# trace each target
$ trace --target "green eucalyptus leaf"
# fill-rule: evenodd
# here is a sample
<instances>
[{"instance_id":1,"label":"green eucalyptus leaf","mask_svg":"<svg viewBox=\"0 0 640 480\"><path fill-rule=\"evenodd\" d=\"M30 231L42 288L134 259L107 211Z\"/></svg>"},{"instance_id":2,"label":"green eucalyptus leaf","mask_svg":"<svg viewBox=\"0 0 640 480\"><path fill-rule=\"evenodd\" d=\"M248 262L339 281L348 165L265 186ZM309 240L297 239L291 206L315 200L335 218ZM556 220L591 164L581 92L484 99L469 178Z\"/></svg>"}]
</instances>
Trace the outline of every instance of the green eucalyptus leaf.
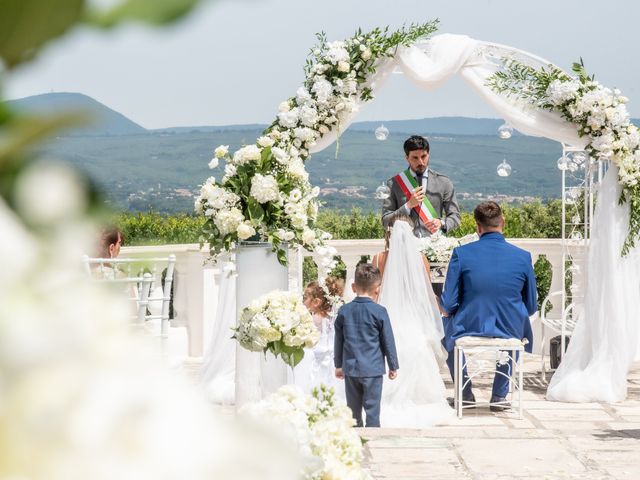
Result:
<instances>
[{"instance_id":1,"label":"green eucalyptus leaf","mask_svg":"<svg viewBox=\"0 0 640 480\"><path fill-rule=\"evenodd\" d=\"M32 58L36 53L46 42L63 34L70 28L81 20L84 10L85 0L3 0L1 5L0 24L0 56L9 69L28 59Z\"/></svg>"},{"instance_id":2,"label":"green eucalyptus leaf","mask_svg":"<svg viewBox=\"0 0 640 480\"><path fill-rule=\"evenodd\" d=\"M124 21L137 21L156 25L160 25L173 22L183 17L191 11L201 0L125 0L111 9L105 10L93 9L86 15L86 21L94 25L107 28L112 27Z\"/></svg>"}]
</instances>

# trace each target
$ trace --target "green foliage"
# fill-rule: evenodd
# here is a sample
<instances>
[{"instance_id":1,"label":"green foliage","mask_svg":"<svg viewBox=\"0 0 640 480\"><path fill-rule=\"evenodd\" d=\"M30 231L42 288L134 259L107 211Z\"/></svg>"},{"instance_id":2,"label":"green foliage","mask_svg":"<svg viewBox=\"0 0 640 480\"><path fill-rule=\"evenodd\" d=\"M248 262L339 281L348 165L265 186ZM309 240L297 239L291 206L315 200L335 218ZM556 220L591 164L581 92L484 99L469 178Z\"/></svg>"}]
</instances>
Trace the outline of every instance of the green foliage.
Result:
<instances>
[{"instance_id":1,"label":"green foliage","mask_svg":"<svg viewBox=\"0 0 640 480\"><path fill-rule=\"evenodd\" d=\"M165 216L154 212L133 214L129 213L122 213L115 219L115 223L122 231L127 245L149 245L198 243L201 231L207 219L184 214L169 216Z\"/></svg>"},{"instance_id":2,"label":"green foliage","mask_svg":"<svg viewBox=\"0 0 640 480\"><path fill-rule=\"evenodd\" d=\"M179 19L188 13L198 4L200 0L127 0L117 4L113 7L107 10L92 9L87 14L86 19L88 22L101 27L112 27L126 21L139 21L159 25L175 21Z\"/></svg>"},{"instance_id":3,"label":"green foliage","mask_svg":"<svg viewBox=\"0 0 640 480\"><path fill-rule=\"evenodd\" d=\"M347 214L338 212L334 210L321 210L318 215L317 224L319 228L332 234L334 239L366 239L383 238L384 232L379 215L372 212L364 213L359 209L354 208Z\"/></svg>"},{"instance_id":4,"label":"green foliage","mask_svg":"<svg viewBox=\"0 0 640 480\"><path fill-rule=\"evenodd\" d=\"M550 262L546 257L546 255L540 255L534 265L534 269L537 285L537 300L538 310L540 311L542 307L542 304L549 293L552 279L552 266ZM545 314L549 312L554 306L549 302L546 308Z\"/></svg>"}]
</instances>

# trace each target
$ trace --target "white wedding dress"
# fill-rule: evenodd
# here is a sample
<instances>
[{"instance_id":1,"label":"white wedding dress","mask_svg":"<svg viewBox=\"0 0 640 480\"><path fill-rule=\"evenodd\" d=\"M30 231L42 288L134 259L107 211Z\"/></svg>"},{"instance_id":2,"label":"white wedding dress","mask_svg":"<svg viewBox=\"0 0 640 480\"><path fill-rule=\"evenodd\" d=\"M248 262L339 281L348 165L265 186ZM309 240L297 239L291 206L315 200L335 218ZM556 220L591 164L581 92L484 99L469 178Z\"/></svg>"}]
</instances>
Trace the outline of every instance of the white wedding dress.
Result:
<instances>
[{"instance_id":1,"label":"white wedding dress","mask_svg":"<svg viewBox=\"0 0 640 480\"><path fill-rule=\"evenodd\" d=\"M444 335L443 326L436 299L422 261L418 242L407 222L396 222L391 233L389 252L386 261L381 292L378 302L387 308L392 325L400 367L396 380L385 378L381 410L381 423L384 427L399 428L421 428L445 422L453 417L454 412L446 402L446 393L439 366L444 357L444 352L440 342Z\"/></svg>"}]
</instances>

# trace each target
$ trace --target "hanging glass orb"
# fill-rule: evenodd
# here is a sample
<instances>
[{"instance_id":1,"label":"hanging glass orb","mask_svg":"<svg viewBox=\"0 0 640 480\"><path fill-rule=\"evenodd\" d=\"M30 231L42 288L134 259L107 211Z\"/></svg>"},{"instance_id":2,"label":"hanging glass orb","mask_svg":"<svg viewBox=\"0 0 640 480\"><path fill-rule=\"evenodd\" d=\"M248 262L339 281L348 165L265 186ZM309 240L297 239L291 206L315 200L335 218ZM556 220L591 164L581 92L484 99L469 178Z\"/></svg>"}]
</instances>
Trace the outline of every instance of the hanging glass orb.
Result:
<instances>
[{"instance_id":1,"label":"hanging glass orb","mask_svg":"<svg viewBox=\"0 0 640 480\"><path fill-rule=\"evenodd\" d=\"M569 172L575 172L579 169L579 165L574 162L573 160L569 160L567 164L567 168Z\"/></svg>"},{"instance_id":2,"label":"hanging glass orb","mask_svg":"<svg viewBox=\"0 0 640 480\"><path fill-rule=\"evenodd\" d=\"M582 240L583 238L582 232L576 231L572 232L572 233L570 238L573 240Z\"/></svg>"},{"instance_id":3,"label":"hanging glass orb","mask_svg":"<svg viewBox=\"0 0 640 480\"><path fill-rule=\"evenodd\" d=\"M580 269L579 265L578 265L574 263L574 264L571 265L570 269L569 269L572 275L577 275L580 273Z\"/></svg>"},{"instance_id":4,"label":"hanging glass orb","mask_svg":"<svg viewBox=\"0 0 640 480\"><path fill-rule=\"evenodd\" d=\"M497 174L501 177L506 177L510 176L512 169L510 165L506 162L506 158L504 158L502 162L498 165L497 170Z\"/></svg>"},{"instance_id":5,"label":"hanging glass orb","mask_svg":"<svg viewBox=\"0 0 640 480\"><path fill-rule=\"evenodd\" d=\"M574 204L576 199L572 196L571 191L572 190L567 190L564 195L565 203L569 205L573 205Z\"/></svg>"},{"instance_id":6,"label":"hanging glass orb","mask_svg":"<svg viewBox=\"0 0 640 480\"><path fill-rule=\"evenodd\" d=\"M379 200L383 200L387 199L390 195L390 190L388 186L383 182L382 185L378 186L376 189L374 197Z\"/></svg>"},{"instance_id":7,"label":"hanging glass orb","mask_svg":"<svg viewBox=\"0 0 640 480\"><path fill-rule=\"evenodd\" d=\"M562 155L557 161L557 166L559 170L564 171L568 169L569 160L568 156L564 155Z\"/></svg>"},{"instance_id":8,"label":"hanging glass orb","mask_svg":"<svg viewBox=\"0 0 640 480\"><path fill-rule=\"evenodd\" d=\"M375 135L376 139L380 141L384 141L388 138L389 134L389 130L382 124L375 130Z\"/></svg>"},{"instance_id":9,"label":"hanging glass orb","mask_svg":"<svg viewBox=\"0 0 640 480\"><path fill-rule=\"evenodd\" d=\"M504 139L510 139L513 133L513 129L509 124L505 123L498 128L498 132L499 138Z\"/></svg>"},{"instance_id":10,"label":"hanging glass orb","mask_svg":"<svg viewBox=\"0 0 640 480\"><path fill-rule=\"evenodd\" d=\"M581 220L581 218L579 214L575 214L572 218L571 220L574 225L576 225L580 224Z\"/></svg>"},{"instance_id":11,"label":"hanging glass orb","mask_svg":"<svg viewBox=\"0 0 640 480\"><path fill-rule=\"evenodd\" d=\"M579 291L579 285L578 285L574 283L570 287L570 292L573 294L571 295L576 295Z\"/></svg>"},{"instance_id":12,"label":"hanging glass orb","mask_svg":"<svg viewBox=\"0 0 640 480\"><path fill-rule=\"evenodd\" d=\"M587 155L583 152L574 152L572 156L572 161L579 167L583 165L586 161Z\"/></svg>"}]
</instances>

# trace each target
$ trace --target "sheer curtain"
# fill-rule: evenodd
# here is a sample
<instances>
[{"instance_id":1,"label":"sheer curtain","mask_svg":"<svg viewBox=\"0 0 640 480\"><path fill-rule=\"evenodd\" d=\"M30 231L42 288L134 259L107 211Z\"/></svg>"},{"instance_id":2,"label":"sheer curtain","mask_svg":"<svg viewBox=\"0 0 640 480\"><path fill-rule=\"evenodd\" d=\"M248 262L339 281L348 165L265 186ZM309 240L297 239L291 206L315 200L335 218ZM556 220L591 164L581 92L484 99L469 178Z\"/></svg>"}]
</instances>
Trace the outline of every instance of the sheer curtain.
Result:
<instances>
[{"instance_id":1,"label":"sheer curtain","mask_svg":"<svg viewBox=\"0 0 640 480\"><path fill-rule=\"evenodd\" d=\"M640 247L636 247L626 257L621 258L620 253L628 230L629 220L629 204L618 205L620 187L617 181L617 167L611 165L600 187L589 248L583 288L585 295L584 307L578 314L577 325L566 353L548 388L547 398L551 400L578 402L602 401L615 402L623 400L627 392L627 373L638 351L640 332Z\"/></svg>"}]
</instances>

